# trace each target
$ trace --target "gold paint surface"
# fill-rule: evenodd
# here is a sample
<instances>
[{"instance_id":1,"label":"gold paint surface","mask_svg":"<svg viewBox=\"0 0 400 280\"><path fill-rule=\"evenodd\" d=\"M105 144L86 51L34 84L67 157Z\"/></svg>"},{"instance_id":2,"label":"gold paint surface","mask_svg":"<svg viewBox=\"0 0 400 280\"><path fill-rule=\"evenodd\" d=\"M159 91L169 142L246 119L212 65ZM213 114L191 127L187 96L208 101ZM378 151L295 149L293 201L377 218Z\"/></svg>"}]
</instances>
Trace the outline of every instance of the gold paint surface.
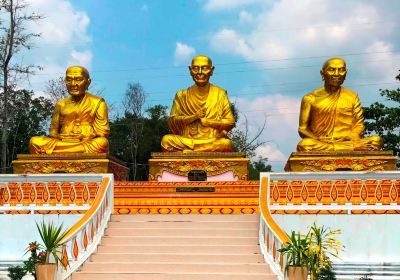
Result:
<instances>
[{"instance_id":1,"label":"gold paint surface","mask_svg":"<svg viewBox=\"0 0 400 280\"><path fill-rule=\"evenodd\" d=\"M113 173L116 180L127 180L129 169L124 164L124 163L104 153L96 154L77 153L71 154L55 154L51 155L35 154L30 155L24 154L17 154L17 160L12 161L13 167L13 174L38 174L61 173Z\"/></svg>"},{"instance_id":2,"label":"gold paint surface","mask_svg":"<svg viewBox=\"0 0 400 280\"><path fill-rule=\"evenodd\" d=\"M87 90L91 82L89 73L84 67L78 66L72 66L67 69L66 74L65 81L68 92L70 96L60 100L56 103L50 127L49 136L35 136L30 139L29 148L31 154L42 154L79 153L106 153L108 150L109 123L107 106L103 98L88 93Z\"/></svg>"},{"instance_id":3,"label":"gold paint surface","mask_svg":"<svg viewBox=\"0 0 400 280\"><path fill-rule=\"evenodd\" d=\"M325 152L298 152L292 153L287 162L285 167L285 171L292 172L306 172L343 171L349 170L354 171L384 171L397 170L396 166L397 158L389 151L344 151L327 151Z\"/></svg>"},{"instance_id":4,"label":"gold paint surface","mask_svg":"<svg viewBox=\"0 0 400 280\"><path fill-rule=\"evenodd\" d=\"M235 121L231 108L227 93L225 90L209 83L209 80L213 73L214 69L211 59L205 56L196 56L189 67L190 72L195 84L188 88L177 92L174 99L168 123L171 133L164 136L161 142L161 147L164 152L175 152L179 151L188 152L228 152L232 151L232 141L228 138L227 133L233 128Z\"/></svg>"},{"instance_id":5,"label":"gold paint surface","mask_svg":"<svg viewBox=\"0 0 400 280\"><path fill-rule=\"evenodd\" d=\"M382 147L382 139L378 136L362 137L365 130L363 112L358 95L354 92L346 88L341 86L345 79L347 72L346 64L344 60L340 58L332 58L325 62L320 73L324 82L324 86L311 92L303 97L301 104L298 133L302 139L297 146L297 151L301 152L306 151L357 151L380 150Z\"/></svg>"}]
</instances>

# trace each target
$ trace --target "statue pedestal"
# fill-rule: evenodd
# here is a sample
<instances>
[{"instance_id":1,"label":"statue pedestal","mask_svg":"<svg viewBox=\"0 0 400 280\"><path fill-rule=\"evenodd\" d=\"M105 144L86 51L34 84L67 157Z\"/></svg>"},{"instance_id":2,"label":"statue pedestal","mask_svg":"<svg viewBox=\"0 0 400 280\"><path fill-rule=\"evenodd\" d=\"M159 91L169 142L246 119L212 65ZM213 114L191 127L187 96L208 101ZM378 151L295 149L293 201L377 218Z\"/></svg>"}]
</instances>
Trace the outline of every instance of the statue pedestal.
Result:
<instances>
[{"instance_id":1,"label":"statue pedestal","mask_svg":"<svg viewBox=\"0 0 400 280\"><path fill-rule=\"evenodd\" d=\"M50 155L40 154L17 154L17 160L12 161L13 167L13 174L36 174L59 173L113 173L115 180L119 180L124 181L128 179L129 169L123 162L105 153L92 154L80 153L73 153L69 154L54 154Z\"/></svg>"},{"instance_id":2,"label":"statue pedestal","mask_svg":"<svg viewBox=\"0 0 400 280\"><path fill-rule=\"evenodd\" d=\"M190 171L195 172L199 171L206 173L206 181L237 181L248 180L248 176L249 160L244 153L208 152L189 153L175 152L169 153L152 153L149 162L149 181L155 181L164 182L168 181L179 182L189 181L188 176Z\"/></svg>"},{"instance_id":3,"label":"statue pedestal","mask_svg":"<svg viewBox=\"0 0 400 280\"><path fill-rule=\"evenodd\" d=\"M373 171L396 170L397 157L393 156L392 151L328 151L316 151L312 152L293 152L290 156L285 167L285 171L298 172L311 172L338 171Z\"/></svg>"}]
</instances>

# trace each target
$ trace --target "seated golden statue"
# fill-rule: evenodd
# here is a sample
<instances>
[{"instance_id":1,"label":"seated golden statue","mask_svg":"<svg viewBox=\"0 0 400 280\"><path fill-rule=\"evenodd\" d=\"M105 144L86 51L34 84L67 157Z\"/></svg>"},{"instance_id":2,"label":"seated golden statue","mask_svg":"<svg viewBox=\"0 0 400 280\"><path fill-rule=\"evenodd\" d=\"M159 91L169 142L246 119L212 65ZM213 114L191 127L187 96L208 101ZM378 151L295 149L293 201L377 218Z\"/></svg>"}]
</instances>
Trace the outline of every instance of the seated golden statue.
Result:
<instances>
[{"instance_id":1,"label":"seated golden statue","mask_svg":"<svg viewBox=\"0 0 400 280\"><path fill-rule=\"evenodd\" d=\"M196 56L189 67L190 72L195 84L188 88L180 91L176 94L168 121L169 128L173 134L165 135L162 139L161 144L163 152L174 152L178 151L187 152L228 152L232 151L232 142L227 136L228 131L233 128L235 122L226 91L209 83L209 80L213 73L214 68L211 59L205 56Z\"/></svg>"},{"instance_id":2,"label":"seated golden statue","mask_svg":"<svg viewBox=\"0 0 400 280\"><path fill-rule=\"evenodd\" d=\"M70 96L60 100L56 104L50 127L50 136L35 136L31 138L29 145L30 153L35 154L74 153L106 153L108 150L108 142L107 137L109 133L109 123L108 119L107 106L103 98L88 93L87 90L91 82L89 72L84 67L76 66L67 68L65 80L66 86Z\"/></svg>"},{"instance_id":3,"label":"seated golden statue","mask_svg":"<svg viewBox=\"0 0 400 280\"><path fill-rule=\"evenodd\" d=\"M380 150L382 146L382 139L378 136L372 136L363 138L364 124L363 111L357 94L350 90L341 86L345 79L347 71L345 61L340 58L332 58L325 62L320 72L324 82L324 86L304 96L302 100L299 121L299 127L298 132L303 139L297 144L297 151L351 151L374 150Z\"/></svg>"}]
</instances>

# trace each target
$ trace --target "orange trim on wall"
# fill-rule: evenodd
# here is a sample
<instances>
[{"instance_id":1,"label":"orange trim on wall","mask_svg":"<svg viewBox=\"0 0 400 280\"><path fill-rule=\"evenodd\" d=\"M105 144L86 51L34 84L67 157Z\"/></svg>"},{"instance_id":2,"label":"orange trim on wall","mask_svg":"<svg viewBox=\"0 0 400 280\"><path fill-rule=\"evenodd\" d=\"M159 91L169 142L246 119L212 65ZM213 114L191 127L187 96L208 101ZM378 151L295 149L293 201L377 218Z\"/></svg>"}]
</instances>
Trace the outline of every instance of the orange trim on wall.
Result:
<instances>
[{"instance_id":1,"label":"orange trim on wall","mask_svg":"<svg viewBox=\"0 0 400 280\"><path fill-rule=\"evenodd\" d=\"M72 226L64 237L61 242L64 242L74 234L90 219L100 206L101 203L107 191L107 186L111 180L107 177L102 180L100 187L94 200L90 208L79 221Z\"/></svg>"},{"instance_id":2,"label":"orange trim on wall","mask_svg":"<svg viewBox=\"0 0 400 280\"><path fill-rule=\"evenodd\" d=\"M268 178L266 177L262 177L261 182L260 194L259 198L260 198L259 202L260 208L261 213L265 220L267 224L271 229L278 237L284 244L289 243L290 243L290 240L288 236L279 226L275 221L270 213L269 207L267 199L267 193L268 181L267 183Z\"/></svg>"}]
</instances>

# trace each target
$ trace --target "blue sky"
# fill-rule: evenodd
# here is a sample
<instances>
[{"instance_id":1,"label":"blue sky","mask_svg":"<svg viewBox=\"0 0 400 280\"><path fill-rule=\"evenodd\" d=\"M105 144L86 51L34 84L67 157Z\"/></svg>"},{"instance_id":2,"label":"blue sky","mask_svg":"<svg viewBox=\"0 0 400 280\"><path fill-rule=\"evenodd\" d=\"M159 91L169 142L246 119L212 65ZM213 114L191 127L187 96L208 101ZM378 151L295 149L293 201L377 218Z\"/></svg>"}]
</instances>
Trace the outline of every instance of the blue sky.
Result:
<instances>
[{"instance_id":1,"label":"blue sky","mask_svg":"<svg viewBox=\"0 0 400 280\"><path fill-rule=\"evenodd\" d=\"M147 106L158 104L171 105L175 92L193 84L186 68L194 54L204 54L211 57L216 68L211 82L228 90L229 95L242 113L240 121L242 126L246 116L250 130L253 134L266 118L267 125L261 139L267 143L257 150L258 154L269 158L276 172L280 170L300 139L297 133L298 114L301 97L308 92L322 85L319 71L324 61L332 56L342 56L348 63L348 74L344 86L358 92L364 106L381 99L378 93L378 88L394 88L400 86L394 79L400 68L399 40L400 36L400 1L391 0L371 1L354 0L342 1L309 0L305 1L285 0L211 0L173 1L155 0L151 1L125 0L114 1L108 0L29 0L32 9L41 13L46 17L40 23L31 26L32 30L42 33L42 37L35 42L37 48L23 59L41 65L44 69L31 79L31 86L38 94L44 91L46 81L62 76L67 66L77 64L86 66L90 71L95 89L102 89L106 101L116 107L120 106L128 82L140 82L147 93Z\"/></svg>"}]
</instances>

